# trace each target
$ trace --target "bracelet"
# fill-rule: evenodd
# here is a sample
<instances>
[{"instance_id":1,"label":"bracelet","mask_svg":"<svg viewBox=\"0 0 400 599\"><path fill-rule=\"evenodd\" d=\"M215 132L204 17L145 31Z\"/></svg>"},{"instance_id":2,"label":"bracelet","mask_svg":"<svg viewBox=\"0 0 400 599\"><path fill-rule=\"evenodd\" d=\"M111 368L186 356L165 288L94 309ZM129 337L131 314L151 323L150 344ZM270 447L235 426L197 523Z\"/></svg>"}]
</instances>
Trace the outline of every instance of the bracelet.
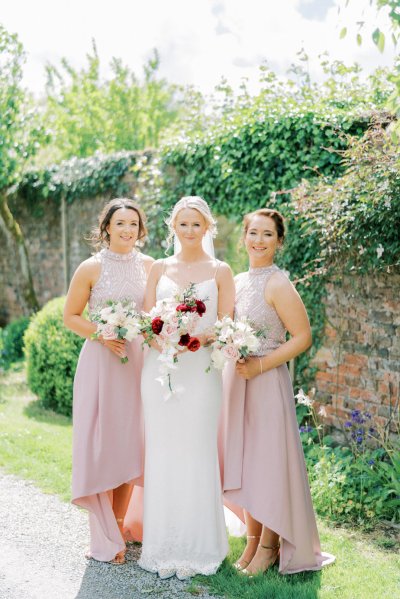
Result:
<instances>
[{"instance_id":1,"label":"bracelet","mask_svg":"<svg viewBox=\"0 0 400 599\"><path fill-rule=\"evenodd\" d=\"M259 356L260 370L260 374L264 373L263 372L263 369L262 360Z\"/></svg>"}]
</instances>

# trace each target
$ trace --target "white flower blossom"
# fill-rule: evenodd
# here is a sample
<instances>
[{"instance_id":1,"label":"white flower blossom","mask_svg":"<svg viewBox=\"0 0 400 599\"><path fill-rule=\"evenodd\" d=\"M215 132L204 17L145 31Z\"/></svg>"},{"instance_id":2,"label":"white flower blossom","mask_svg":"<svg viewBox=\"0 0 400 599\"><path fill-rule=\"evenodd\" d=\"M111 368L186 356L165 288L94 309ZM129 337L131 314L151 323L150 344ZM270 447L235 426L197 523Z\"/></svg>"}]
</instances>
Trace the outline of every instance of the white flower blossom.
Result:
<instances>
[{"instance_id":1,"label":"white flower blossom","mask_svg":"<svg viewBox=\"0 0 400 599\"><path fill-rule=\"evenodd\" d=\"M307 407L311 407L313 404L313 402L304 392L301 388L295 397L297 400L298 404L306 405Z\"/></svg>"},{"instance_id":2,"label":"white flower blossom","mask_svg":"<svg viewBox=\"0 0 400 599\"><path fill-rule=\"evenodd\" d=\"M381 243L380 243L376 249L378 259L380 259L381 258L383 253L384 253L384 249Z\"/></svg>"}]
</instances>

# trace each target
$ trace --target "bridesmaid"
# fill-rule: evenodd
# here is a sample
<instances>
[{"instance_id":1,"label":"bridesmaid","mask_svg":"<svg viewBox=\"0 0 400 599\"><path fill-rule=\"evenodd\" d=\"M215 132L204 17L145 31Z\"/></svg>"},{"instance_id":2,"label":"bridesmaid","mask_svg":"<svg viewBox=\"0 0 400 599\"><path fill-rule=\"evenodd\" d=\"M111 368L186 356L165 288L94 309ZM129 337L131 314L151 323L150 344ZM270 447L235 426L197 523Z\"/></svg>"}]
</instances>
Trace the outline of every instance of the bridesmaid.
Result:
<instances>
[{"instance_id":1,"label":"bridesmaid","mask_svg":"<svg viewBox=\"0 0 400 599\"><path fill-rule=\"evenodd\" d=\"M64 324L77 334L86 338L78 362L74 384L73 413L73 447L72 502L88 510L91 536L89 558L120 564L125 562L124 520L132 492L134 482L139 483L143 472L143 441L140 384L142 354L140 338L129 343L122 340L90 339L97 327L82 313L88 303L89 313L109 300L133 300L141 311L146 281L153 259L140 253L135 248L147 234L143 212L131 199L114 199L107 203L99 216L99 226L92 239L98 247L105 246L98 253L81 263L73 276L65 305ZM121 364L120 357L126 354L129 360L128 364Z\"/></svg>"},{"instance_id":2,"label":"bridesmaid","mask_svg":"<svg viewBox=\"0 0 400 599\"><path fill-rule=\"evenodd\" d=\"M236 298L235 313L237 317L245 316L259 328L264 328L266 333L256 354L227 368L224 375L225 403L223 423L224 451L224 497L226 504L244 520L247 528L247 544L235 567L244 574L251 575L266 571L280 557L279 571L283 574L295 573L305 570L317 570L334 560L333 556L322 553L314 514L296 416L292 385L286 363L309 348L312 340L310 326L304 305L299 295L284 273L274 263L275 253L284 241L285 232L283 216L275 210L261 209L245 216L243 223L243 239L249 257L250 269L236 277ZM287 330L291 337L286 340Z\"/></svg>"}]
</instances>

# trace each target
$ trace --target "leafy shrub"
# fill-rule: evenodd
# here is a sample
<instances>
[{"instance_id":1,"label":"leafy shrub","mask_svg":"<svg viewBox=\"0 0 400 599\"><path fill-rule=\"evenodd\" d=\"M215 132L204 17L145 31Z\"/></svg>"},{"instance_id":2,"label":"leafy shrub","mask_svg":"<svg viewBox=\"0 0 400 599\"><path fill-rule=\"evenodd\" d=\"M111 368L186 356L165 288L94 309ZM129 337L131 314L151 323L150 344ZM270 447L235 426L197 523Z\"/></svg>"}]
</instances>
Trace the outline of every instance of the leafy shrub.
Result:
<instances>
[{"instance_id":1,"label":"leafy shrub","mask_svg":"<svg viewBox=\"0 0 400 599\"><path fill-rule=\"evenodd\" d=\"M42 310L34 316L25 334L25 351L27 359L27 374L29 387L39 397L44 407L48 408L65 415L72 415L72 402L73 380L80 351L84 340L66 328L63 323L63 310L65 298L61 297L52 300L45 305Z\"/></svg>"},{"instance_id":2,"label":"leafy shrub","mask_svg":"<svg viewBox=\"0 0 400 599\"><path fill-rule=\"evenodd\" d=\"M306 460L308 469L310 485L315 508L319 514L337 522L356 523L370 528L378 520L390 520L394 522L399 522L400 498L400 458L395 456L391 459L382 448L368 449L356 457L348 447L339 447L333 448L326 445L305 445Z\"/></svg>"},{"instance_id":3,"label":"leafy shrub","mask_svg":"<svg viewBox=\"0 0 400 599\"><path fill-rule=\"evenodd\" d=\"M13 363L23 358L23 348L24 344L23 339L24 333L29 324L29 317L22 317L13 321L0 331L0 367L6 370Z\"/></svg>"},{"instance_id":4,"label":"leafy shrub","mask_svg":"<svg viewBox=\"0 0 400 599\"><path fill-rule=\"evenodd\" d=\"M299 429L303 445L314 506L318 514L338 523L357 524L369 529L379 520L400 521L400 449L398 437L390 437L387 433L387 429L381 429L373 424L373 417L368 412L363 413L359 410L354 410L345 425L346 434L349 445L333 447L332 438L323 435L323 427L315 409L314 400L300 392L297 396L297 412L298 422L302 423Z\"/></svg>"},{"instance_id":5,"label":"leafy shrub","mask_svg":"<svg viewBox=\"0 0 400 599\"><path fill-rule=\"evenodd\" d=\"M320 249L320 266L331 268L337 272L367 272L373 270L385 270L400 266L399 254L400 246L398 231L400 224L400 162L398 144L393 142L390 134L391 122L382 115L378 120L377 116L372 125L361 139L354 139L350 146L343 152L343 163L346 168L344 175L332 181L322 176L316 185L304 180L293 196L298 210L304 220L303 236L318 234Z\"/></svg>"}]
</instances>

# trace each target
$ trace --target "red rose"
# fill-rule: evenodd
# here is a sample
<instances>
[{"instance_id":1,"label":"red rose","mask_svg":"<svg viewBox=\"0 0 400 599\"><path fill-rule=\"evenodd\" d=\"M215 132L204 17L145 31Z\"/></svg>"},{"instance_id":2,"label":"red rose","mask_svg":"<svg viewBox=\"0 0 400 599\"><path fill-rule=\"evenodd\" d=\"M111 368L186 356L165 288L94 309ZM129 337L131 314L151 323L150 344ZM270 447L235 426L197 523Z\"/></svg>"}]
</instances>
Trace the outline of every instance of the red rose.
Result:
<instances>
[{"instance_id":1,"label":"red rose","mask_svg":"<svg viewBox=\"0 0 400 599\"><path fill-rule=\"evenodd\" d=\"M178 345L183 346L183 347L188 346L189 342L190 342L191 338L189 334L185 334L181 335Z\"/></svg>"},{"instance_id":2,"label":"red rose","mask_svg":"<svg viewBox=\"0 0 400 599\"><path fill-rule=\"evenodd\" d=\"M201 345L199 339L195 337L192 337L189 342L188 341L187 347L189 351L193 352L197 351L200 347Z\"/></svg>"},{"instance_id":3,"label":"red rose","mask_svg":"<svg viewBox=\"0 0 400 599\"><path fill-rule=\"evenodd\" d=\"M152 320L151 325L152 331L157 335L159 335L161 333L164 323L164 322L161 318L157 317Z\"/></svg>"},{"instance_id":4,"label":"red rose","mask_svg":"<svg viewBox=\"0 0 400 599\"><path fill-rule=\"evenodd\" d=\"M204 302L200 300L196 300L196 310L200 317L201 316L206 312L206 306Z\"/></svg>"},{"instance_id":5,"label":"red rose","mask_svg":"<svg viewBox=\"0 0 400 599\"><path fill-rule=\"evenodd\" d=\"M183 304L179 304L176 308L176 311L185 312L190 312L192 310L191 307L186 304L182 303Z\"/></svg>"}]
</instances>

